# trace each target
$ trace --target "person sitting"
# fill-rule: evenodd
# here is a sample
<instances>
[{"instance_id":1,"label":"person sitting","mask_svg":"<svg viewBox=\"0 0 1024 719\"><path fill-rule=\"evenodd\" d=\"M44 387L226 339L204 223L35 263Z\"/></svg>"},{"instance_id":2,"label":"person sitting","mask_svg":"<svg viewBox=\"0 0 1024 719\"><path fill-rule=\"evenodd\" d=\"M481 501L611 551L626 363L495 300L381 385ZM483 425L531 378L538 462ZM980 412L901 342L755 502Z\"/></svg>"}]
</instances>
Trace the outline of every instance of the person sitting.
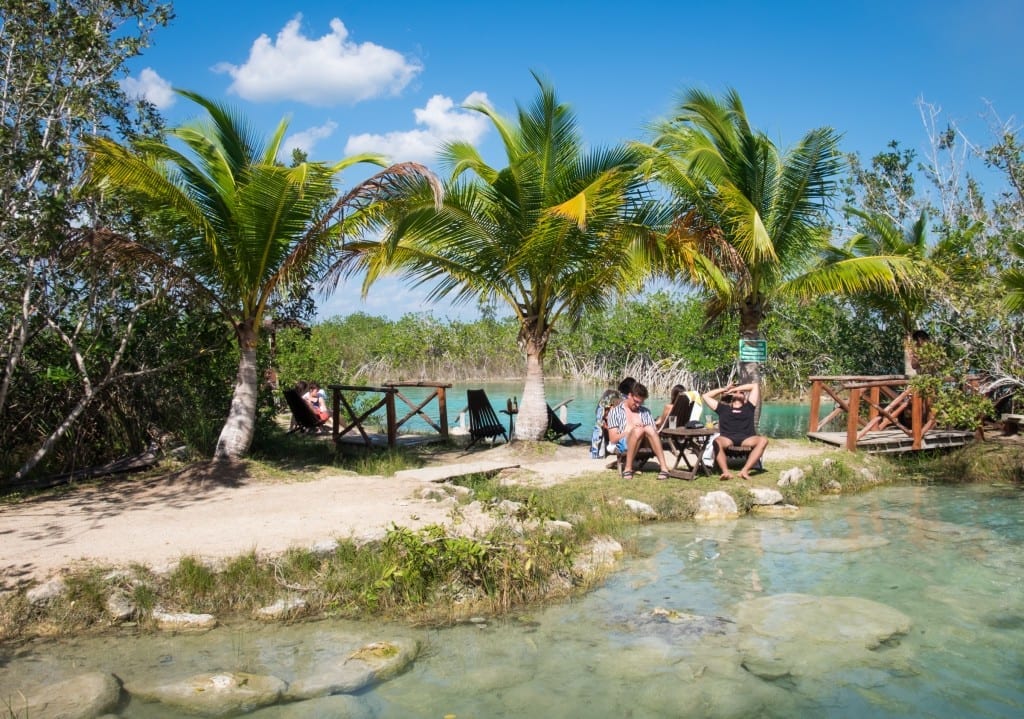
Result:
<instances>
[{"instance_id":1,"label":"person sitting","mask_svg":"<svg viewBox=\"0 0 1024 719\"><path fill-rule=\"evenodd\" d=\"M317 382L310 382L308 385L308 391L302 395L302 399L308 403L318 418L325 421L329 419L331 415L327 407L327 397L325 391L320 388Z\"/></svg>"},{"instance_id":2,"label":"person sitting","mask_svg":"<svg viewBox=\"0 0 1024 719\"><path fill-rule=\"evenodd\" d=\"M607 389L600 398L595 411L595 425L592 433L591 458L600 459L606 456L606 448L607 416L611 408L621 402L621 397L618 391L614 389Z\"/></svg>"},{"instance_id":3,"label":"person sitting","mask_svg":"<svg viewBox=\"0 0 1024 719\"><path fill-rule=\"evenodd\" d=\"M761 458L768 442L768 437L756 434L755 421L756 406L760 400L758 383L740 385L730 384L728 386L712 390L702 395L704 404L719 416L719 436L714 439L716 463L721 471L721 480L727 480L731 478L726 450L733 446L741 446L750 450L745 463L738 475L744 479L750 479L749 472Z\"/></svg>"},{"instance_id":4,"label":"person sitting","mask_svg":"<svg viewBox=\"0 0 1024 719\"><path fill-rule=\"evenodd\" d=\"M669 403L662 412L662 416L657 418L657 429L663 429L669 424L669 417L672 413L672 409L676 406L676 399L682 394L686 392L686 387L680 384L673 386L669 396Z\"/></svg>"},{"instance_id":5,"label":"person sitting","mask_svg":"<svg viewBox=\"0 0 1024 719\"><path fill-rule=\"evenodd\" d=\"M622 477L629 480L634 476L633 463L641 442L646 440L652 448L661 468L657 480L668 479L668 467L654 418L649 409L643 405L648 396L648 391L644 385L637 382L632 387L622 402L611 409L607 419L609 438L610 442L616 445L619 453L625 453L625 462Z\"/></svg>"}]
</instances>

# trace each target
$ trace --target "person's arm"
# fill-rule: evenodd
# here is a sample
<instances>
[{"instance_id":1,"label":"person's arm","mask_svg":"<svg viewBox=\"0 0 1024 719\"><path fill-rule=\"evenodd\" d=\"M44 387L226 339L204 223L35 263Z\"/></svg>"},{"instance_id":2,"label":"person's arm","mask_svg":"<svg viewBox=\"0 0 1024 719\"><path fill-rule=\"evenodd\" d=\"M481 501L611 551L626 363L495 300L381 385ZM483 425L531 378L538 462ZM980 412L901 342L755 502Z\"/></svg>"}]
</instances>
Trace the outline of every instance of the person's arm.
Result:
<instances>
[{"instance_id":1,"label":"person's arm","mask_svg":"<svg viewBox=\"0 0 1024 719\"><path fill-rule=\"evenodd\" d=\"M756 383L750 383L748 386L750 387L747 401L754 406L758 406L760 401L760 385Z\"/></svg>"},{"instance_id":2,"label":"person's arm","mask_svg":"<svg viewBox=\"0 0 1024 719\"><path fill-rule=\"evenodd\" d=\"M659 430L667 424L668 418L671 413L673 406L672 404L666 404L661 415L657 420L655 424Z\"/></svg>"},{"instance_id":3,"label":"person's arm","mask_svg":"<svg viewBox=\"0 0 1024 719\"><path fill-rule=\"evenodd\" d=\"M717 398L723 394L737 388L732 384L712 390L702 394L702 400L704 405L712 411L717 412L718 402Z\"/></svg>"},{"instance_id":4,"label":"person's arm","mask_svg":"<svg viewBox=\"0 0 1024 719\"><path fill-rule=\"evenodd\" d=\"M610 442L615 443L628 431L628 427L620 427L619 422L625 422L626 418L625 412L615 407L609 413L607 419L607 429Z\"/></svg>"}]
</instances>

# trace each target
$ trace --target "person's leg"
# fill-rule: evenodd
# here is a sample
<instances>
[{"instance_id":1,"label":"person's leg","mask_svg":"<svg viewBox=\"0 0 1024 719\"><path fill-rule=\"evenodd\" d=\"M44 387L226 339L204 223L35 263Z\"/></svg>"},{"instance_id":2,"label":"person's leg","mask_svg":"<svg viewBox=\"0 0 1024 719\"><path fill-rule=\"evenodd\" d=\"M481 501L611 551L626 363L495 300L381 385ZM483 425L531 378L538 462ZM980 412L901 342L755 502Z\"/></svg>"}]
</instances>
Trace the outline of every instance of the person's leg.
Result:
<instances>
[{"instance_id":1,"label":"person's leg","mask_svg":"<svg viewBox=\"0 0 1024 719\"><path fill-rule=\"evenodd\" d=\"M634 463L637 452L644 434L635 430L631 430L627 438L627 448L625 469L631 473L634 471Z\"/></svg>"},{"instance_id":2,"label":"person's leg","mask_svg":"<svg viewBox=\"0 0 1024 719\"><path fill-rule=\"evenodd\" d=\"M615 443L616 453L622 463L622 470L623 475L627 469L631 470L631 467L625 464L625 458L628 452L628 446L627 437L623 436Z\"/></svg>"},{"instance_id":3,"label":"person's leg","mask_svg":"<svg viewBox=\"0 0 1024 719\"><path fill-rule=\"evenodd\" d=\"M768 442L768 438L760 435L755 436L744 439L740 446L752 448L743 467L738 474L745 479L749 479L749 470L754 467L763 454Z\"/></svg>"},{"instance_id":4,"label":"person's leg","mask_svg":"<svg viewBox=\"0 0 1024 719\"><path fill-rule=\"evenodd\" d=\"M644 427L644 435L652 448L655 455L659 463L660 471L659 478L665 478L669 469L665 458L663 446L657 431L654 425L649 425Z\"/></svg>"},{"instance_id":5,"label":"person's leg","mask_svg":"<svg viewBox=\"0 0 1024 719\"><path fill-rule=\"evenodd\" d=\"M731 474L728 467L726 452L726 448L733 445L732 440L724 436L720 435L714 440L715 448L715 460L720 470L722 480L727 480L731 478Z\"/></svg>"}]
</instances>

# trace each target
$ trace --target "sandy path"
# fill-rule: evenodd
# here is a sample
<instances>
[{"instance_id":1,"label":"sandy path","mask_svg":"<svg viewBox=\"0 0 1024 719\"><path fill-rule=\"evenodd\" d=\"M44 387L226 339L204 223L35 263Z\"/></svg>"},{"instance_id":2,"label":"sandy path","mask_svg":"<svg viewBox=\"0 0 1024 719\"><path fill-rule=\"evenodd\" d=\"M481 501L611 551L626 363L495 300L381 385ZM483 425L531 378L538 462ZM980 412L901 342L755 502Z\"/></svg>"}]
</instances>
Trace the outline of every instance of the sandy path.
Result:
<instances>
[{"instance_id":1,"label":"sandy path","mask_svg":"<svg viewBox=\"0 0 1024 719\"><path fill-rule=\"evenodd\" d=\"M382 535L393 523L415 529L433 523L452 524L452 504L419 497L420 491L438 477L436 467L387 477L335 475L305 481L263 482L228 472L192 471L144 481L121 480L0 507L0 591L30 580L42 580L62 569L83 561L121 565L136 562L161 570L189 554L211 559L235 556L251 550L269 554L341 538L368 539ZM548 484L604 468L605 463L589 459L587 446L560 447L544 455L525 458L515 453L515 445L466 454L452 453L448 463L483 461L523 467L527 481ZM465 531L484 525L488 518L463 508L460 525Z\"/></svg>"}]
</instances>

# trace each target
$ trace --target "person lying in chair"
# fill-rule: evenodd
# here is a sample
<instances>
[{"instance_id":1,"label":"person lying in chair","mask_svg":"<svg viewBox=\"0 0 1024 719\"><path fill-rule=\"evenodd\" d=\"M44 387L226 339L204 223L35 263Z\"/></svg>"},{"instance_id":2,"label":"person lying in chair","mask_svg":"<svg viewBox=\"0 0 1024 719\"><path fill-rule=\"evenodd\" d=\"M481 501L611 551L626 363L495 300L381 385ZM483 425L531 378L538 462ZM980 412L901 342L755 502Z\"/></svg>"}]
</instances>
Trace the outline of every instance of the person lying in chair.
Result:
<instances>
[{"instance_id":1,"label":"person lying in chair","mask_svg":"<svg viewBox=\"0 0 1024 719\"><path fill-rule=\"evenodd\" d=\"M632 479L634 474L633 462L641 442L646 439L652 448L661 468L657 479L668 479L669 473L654 417L648 408L642 405L649 395L645 385L637 382L630 389L624 400L610 410L607 420L609 437L610 442L617 445L618 452L626 455L625 463L622 475L624 479Z\"/></svg>"},{"instance_id":2,"label":"person lying in chair","mask_svg":"<svg viewBox=\"0 0 1024 719\"><path fill-rule=\"evenodd\" d=\"M759 398L759 386L754 383L742 385L731 385L706 392L702 396L705 405L719 416L719 436L715 438L715 461L721 471L721 480L727 480L731 478L726 450L733 445L751 450L738 476L749 480L749 472L760 459L768 443L768 438L757 434L755 426L755 413Z\"/></svg>"}]
</instances>

